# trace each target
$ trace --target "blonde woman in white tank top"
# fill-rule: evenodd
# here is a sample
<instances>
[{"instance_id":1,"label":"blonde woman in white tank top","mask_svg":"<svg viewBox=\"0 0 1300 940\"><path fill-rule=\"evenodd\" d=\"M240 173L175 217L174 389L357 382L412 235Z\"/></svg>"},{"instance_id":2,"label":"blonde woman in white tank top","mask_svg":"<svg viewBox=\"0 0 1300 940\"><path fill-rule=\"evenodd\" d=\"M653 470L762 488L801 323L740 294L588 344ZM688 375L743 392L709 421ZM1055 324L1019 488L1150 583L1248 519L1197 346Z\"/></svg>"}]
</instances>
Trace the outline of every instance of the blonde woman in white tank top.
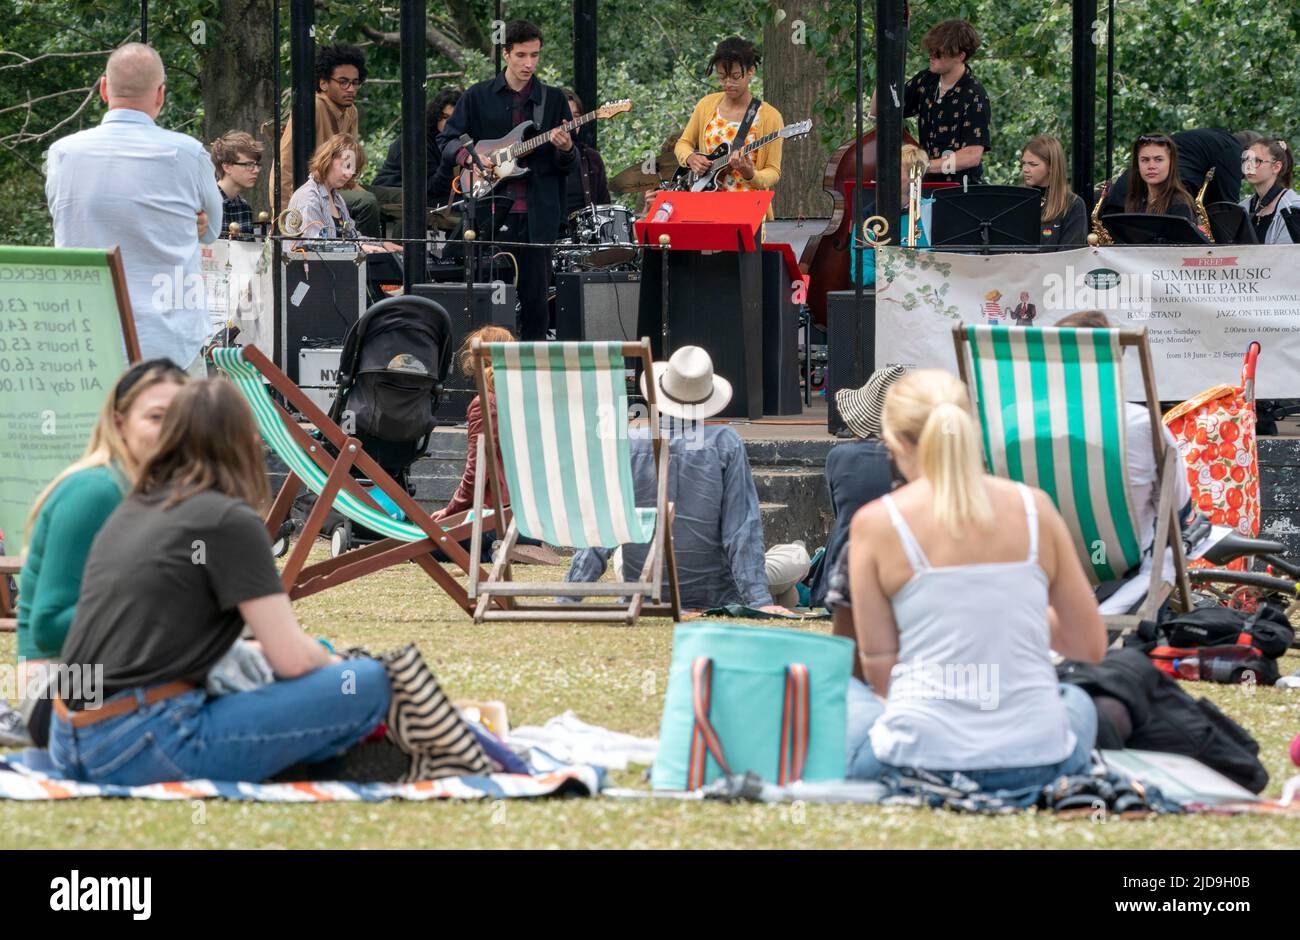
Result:
<instances>
[{"instance_id":1,"label":"blonde woman in white tank top","mask_svg":"<svg viewBox=\"0 0 1300 940\"><path fill-rule=\"evenodd\" d=\"M1096 734L1096 712L1088 696L1076 687L1059 685L1049 652L1092 663L1103 657L1107 637L1093 597L1063 520L1045 493L985 474L978 428L970 413L965 386L948 372L925 370L910 373L891 387L884 409L882 435L908 485L860 509L852 521L848 554L848 585L861 664L870 688L854 679L849 702L849 776L870 779L890 768L961 772L987 790L1042 786L1060 774L1084 771Z\"/></svg>"}]
</instances>

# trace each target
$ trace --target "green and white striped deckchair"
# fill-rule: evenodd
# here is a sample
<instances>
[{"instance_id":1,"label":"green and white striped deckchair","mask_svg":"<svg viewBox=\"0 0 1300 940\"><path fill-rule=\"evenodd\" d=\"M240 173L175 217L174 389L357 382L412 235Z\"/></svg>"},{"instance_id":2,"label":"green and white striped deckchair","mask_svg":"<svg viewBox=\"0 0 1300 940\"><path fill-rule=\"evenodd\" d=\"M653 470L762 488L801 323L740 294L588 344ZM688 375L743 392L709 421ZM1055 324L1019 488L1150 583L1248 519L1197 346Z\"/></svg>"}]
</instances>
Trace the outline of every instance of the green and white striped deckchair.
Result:
<instances>
[{"instance_id":1,"label":"green and white striped deckchair","mask_svg":"<svg viewBox=\"0 0 1300 940\"><path fill-rule=\"evenodd\" d=\"M475 619L635 621L640 614L681 617L671 537L671 507L667 500L668 449L654 437L657 474L657 502L654 508L637 508L631 472L625 369L629 360L640 360L647 375L652 369L649 341L638 342L471 343L471 353L482 401L492 387L497 408L484 408L485 432L477 442L479 466L484 466L487 441L499 435L501 463L490 461L493 499L499 501L503 478L510 497L511 517L498 558L484 584L471 574L469 595L478 600ZM651 543L638 581L588 584L522 582L512 579L508 555L521 535L561 547L612 549L625 543ZM571 604L521 604L513 599L559 596L624 599ZM485 511L483 473L476 475L474 520ZM654 385L647 390L652 429L658 426ZM472 548L480 545L480 522L473 522ZM668 571L667 598L662 597L664 565ZM502 609L490 610L491 598L506 601Z\"/></svg>"},{"instance_id":2,"label":"green and white striped deckchair","mask_svg":"<svg viewBox=\"0 0 1300 940\"><path fill-rule=\"evenodd\" d=\"M291 599L306 596L404 561L416 561L467 614L474 608L458 580L430 556L438 549L466 572L477 575L479 569L460 545L472 532L469 521L457 518L449 528L438 524L365 451L358 439L349 436L256 348L215 348L211 352L212 361L248 400L264 440L289 470L267 516L268 533L274 538L304 485L318 497L284 566L281 579ZM331 509L383 536L378 542L307 567L308 555ZM402 510L408 521L398 521L382 509L350 473L354 466ZM268 384L315 426L323 440L311 438L267 392Z\"/></svg>"},{"instance_id":3,"label":"green and white striped deckchair","mask_svg":"<svg viewBox=\"0 0 1300 940\"><path fill-rule=\"evenodd\" d=\"M1126 346L1138 348L1160 484L1154 557L1164 558L1164 545L1172 547L1183 601L1190 597L1173 493L1174 474L1179 472L1176 451L1165 446L1145 330L960 325L953 328L960 376L971 392L981 427L988 471L1042 489L1053 500L1066 522L1086 571L1094 584L1118 580L1142 563L1145 533L1139 532L1129 482L1122 354ZM1137 616L1151 619L1169 592L1161 586L1163 564L1153 564L1151 588ZM1136 617L1111 618L1111 626L1132 627Z\"/></svg>"}]
</instances>

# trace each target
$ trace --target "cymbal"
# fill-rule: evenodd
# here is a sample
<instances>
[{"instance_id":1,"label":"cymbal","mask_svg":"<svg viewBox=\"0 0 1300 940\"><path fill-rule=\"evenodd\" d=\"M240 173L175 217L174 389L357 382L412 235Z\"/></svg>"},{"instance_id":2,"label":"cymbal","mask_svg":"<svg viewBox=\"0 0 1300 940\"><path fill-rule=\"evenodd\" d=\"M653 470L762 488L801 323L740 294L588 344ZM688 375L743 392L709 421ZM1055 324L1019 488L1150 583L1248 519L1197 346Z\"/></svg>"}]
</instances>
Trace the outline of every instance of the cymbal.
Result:
<instances>
[{"instance_id":1,"label":"cymbal","mask_svg":"<svg viewBox=\"0 0 1300 940\"><path fill-rule=\"evenodd\" d=\"M643 163L637 163L627 167L614 176L609 185L611 193L629 193L650 191L656 189L661 183L671 178L678 168L678 164L671 147L665 152L661 152L656 158L656 174L643 173Z\"/></svg>"}]
</instances>

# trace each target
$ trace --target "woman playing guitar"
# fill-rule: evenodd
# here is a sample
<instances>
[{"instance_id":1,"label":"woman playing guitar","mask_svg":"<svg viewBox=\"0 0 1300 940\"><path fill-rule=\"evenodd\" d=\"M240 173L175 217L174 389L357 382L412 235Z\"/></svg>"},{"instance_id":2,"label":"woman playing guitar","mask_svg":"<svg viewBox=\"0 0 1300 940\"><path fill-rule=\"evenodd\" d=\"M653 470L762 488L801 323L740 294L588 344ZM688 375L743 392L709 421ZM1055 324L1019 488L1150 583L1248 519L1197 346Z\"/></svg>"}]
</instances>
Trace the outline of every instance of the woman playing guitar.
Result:
<instances>
[{"instance_id":1,"label":"woman playing guitar","mask_svg":"<svg viewBox=\"0 0 1300 940\"><path fill-rule=\"evenodd\" d=\"M708 155L723 143L737 151L731 158L729 170L719 178L720 188L729 191L774 189L780 178L783 140L779 138L749 156L737 152L746 144L780 130L784 124L781 114L768 103L760 103L743 141L735 140L754 99L748 87L762 58L752 43L740 37L730 37L719 43L708 67L715 72L723 90L703 97L697 104L689 121L675 146L678 163L697 173L707 172L710 166ZM774 218L770 206L766 217Z\"/></svg>"}]
</instances>

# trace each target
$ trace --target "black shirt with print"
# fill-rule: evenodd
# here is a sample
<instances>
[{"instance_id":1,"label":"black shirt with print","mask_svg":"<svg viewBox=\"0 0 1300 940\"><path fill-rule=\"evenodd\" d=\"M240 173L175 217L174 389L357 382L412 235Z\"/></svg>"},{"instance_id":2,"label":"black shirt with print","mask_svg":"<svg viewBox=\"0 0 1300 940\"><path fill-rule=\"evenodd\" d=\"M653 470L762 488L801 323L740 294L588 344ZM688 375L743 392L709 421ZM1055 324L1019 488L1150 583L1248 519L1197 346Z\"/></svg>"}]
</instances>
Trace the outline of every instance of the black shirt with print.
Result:
<instances>
[{"instance_id":1,"label":"black shirt with print","mask_svg":"<svg viewBox=\"0 0 1300 940\"><path fill-rule=\"evenodd\" d=\"M981 145L987 154L990 144L990 107L988 95L967 67L961 78L939 99L939 76L926 69L913 76L904 87L904 116L917 116L921 146L929 155L933 169L926 178L933 181L960 182L964 175L972 184L982 181L982 162L959 173L946 174L938 171L946 151L956 152L966 146Z\"/></svg>"}]
</instances>

